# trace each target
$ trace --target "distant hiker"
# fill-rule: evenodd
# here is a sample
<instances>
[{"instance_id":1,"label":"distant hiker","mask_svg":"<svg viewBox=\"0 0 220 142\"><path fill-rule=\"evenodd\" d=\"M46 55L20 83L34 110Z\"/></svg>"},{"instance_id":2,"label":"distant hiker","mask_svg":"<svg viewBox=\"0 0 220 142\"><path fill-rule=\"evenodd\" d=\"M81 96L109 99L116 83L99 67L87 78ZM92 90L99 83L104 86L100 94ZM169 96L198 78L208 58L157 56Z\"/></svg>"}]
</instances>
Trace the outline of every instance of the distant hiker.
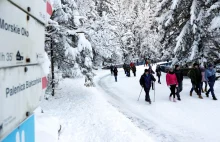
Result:
<instances>
[{"instance_id":1,"label":"distant hiker","mask_svg":"<svg viewBox=\"0 0 220 142\"><path fill-rule=\"evenodd\" d=\"M116 65L113 70L115 79L115 82L117 82L118 71Z\"/></svg>"},{"instance_id":2,"label":"distant hiker","mask_svg":"<svg viewBox=\"0 0 220 142\"><path fill-rule=\"evenodd\" d=\"M201 100L202 99L204 98L201 96L201 89L200 85L202 80L201 70L200 72L199 66L196 62L195 64L194 62L193 67L188 73L189 74L187 74L190 79L191 79L192 87L190 91L190 96L192 96L193 89L194 91L195 89L195 91Z\"/></svg>"},{"instance_id":3,"label":"distant hiker","mask_svg":"<svg viewBox=\"0 0 220 142\"><path fill-rule=\"evenodd\" d=\"M113 75L113 70L114 68L111 64L110 69L111 75Z\"/></svg>"},{"instance_id":4,"label":"distant hiker","mask_svg":"<svg viewBox=\"0 0 220 142\"><path fill-rule=\"evenodd\" d=\"M151 86L151 82L153 81L157 81L156 80L153 76L154 75L149 74L149 70L147 69L145 69L145 71L143 75L141 77L139 83L140 81L140 85L144 88L146 94L145 99L145 101L150 103L151 105L151 100L149 94Z\"/></svg>"},{"instance_id":5,"label":"distant hiker","mask_svg":"<svg viewBox=\"0 0 220 142\"><path fill-rule=\"evenodd\" d=\"M134 65L134 64L135 63L131 62L130 65L131 69Z\"/></svg>"},{"instance_id":6,"label":"distant hiker","mask_svg":"<svg viewBox=\"0 0 220 142\"><path fill-rule=\"evenodd\" d=\"M212 64L209 64L208 66L208 70L207 68L205 72L205 77L208 82L210 88L209 89L206 94L207 97L209 97L209 93L211 92L213 99L213 100L217 100L217 99L214 92L214 87L216 76L216 70L214 69Z\"/></svg>"},{"instance_id":7,"label":"distant hiker","mask_svg":"<svg viewBox=\"0 0 220 142\"><path fill-rule=\"evenodd\" d=\"M178 85L178 83L176 75L173 70L173 68L170 68L168 73L166 74L166 78L167 86L170 86L171 93L169 97L170 102L172 98L172 94L173 96L173 102L176 102L175 96L176 92L175 93L176 88Z\"/></svg>"},{"instance_id":8,"label":"distant hiker","mask_svg":"<svg viewBox=\"0 0 220 142\"><path fill-rule=\"evenodd\" d=\"M148 64L148 60L147 59L145 63L147 67Z\"/></svg>"},{"instance_id":9,"label":"distant hiker","mask_svg":"<svg viewBox=\"0 0 220 142\"><path fill-rule=\"evenodd\" d=\"M126 69L126 64L124 62L123 67L124 71L127 76Z\"/></svg>"},{"instance_id":10,"label":"distant hiker","mask_svg":"<svg viewBox=\"0 0 220 142\"><path fill-rule=\"evenodd\" d=\"M205 74L206 68L202 66L200 67L202 78L202 79L200 87L202 93L207 92L207 82L205 78ZM205 82L205 89L203 89L203 85Z\"/></svg>"},{"instance_id":11,"label":"distant hiker","mask_svg":"<svg viewBox=\"0 0 220 142\"><path fill-rule=\"evenodd\" d=\"M177 98L180 102L181 99L180 98L180 92L182 91L183 77L183 73L180 69L180 66L179 65L175 65L175 69L174 72L175 72L178 83L177 92Z\"/></svg>"},{"instance_id":12,"label":"distant hiker","mask_svg":"<svg viewBox=\"0 0 220 142\"><path fill-rule=\"evenodd\" d=\"M126 69L127 77L130 77L130 68L131 70L130 65L126 65Z\"/></svg>"},{"instance_id":13,"label":"distant hiker","mask_svg":"<svg viewBox=\"0 0 220 142\"><path fill-rule=\"evenodd\" d=\"M134 63L133 66L131 68L132 71L135 77L136 77L136 67Z\"/></svg>"},{"instance_id":14,"label":"distant hiker","mask_svg":"<svg viewBox=\"0 0 220 142\"><path fill-rule=\"evenodd\" d=\"M159 64L156 68L156 74L158 78L158 83L161 84L160 78L161 76L161 68Z\"/></svg>"},{"instance_id":15,"label":"distant hiker","mask_svg":"<svg viewBox=\"0 0 220 142\"><path fill-rule=\"evenodd\" d=\"M149 74L151 74L152 75L156 73L152 70L151 66L150 65L149 70ZM154 82L152 80L152 90L154 90Z\"/></svg>"},{"instance_id":16,"label":"distant hiker","mask_svg":"<svg viewBox=\"0 0 220 142\"><path fill-rule=\"evenodd\" d=\"M138 67L139 65L139 63L137 59L136 64Z\"/></svg>"}]
</instances>

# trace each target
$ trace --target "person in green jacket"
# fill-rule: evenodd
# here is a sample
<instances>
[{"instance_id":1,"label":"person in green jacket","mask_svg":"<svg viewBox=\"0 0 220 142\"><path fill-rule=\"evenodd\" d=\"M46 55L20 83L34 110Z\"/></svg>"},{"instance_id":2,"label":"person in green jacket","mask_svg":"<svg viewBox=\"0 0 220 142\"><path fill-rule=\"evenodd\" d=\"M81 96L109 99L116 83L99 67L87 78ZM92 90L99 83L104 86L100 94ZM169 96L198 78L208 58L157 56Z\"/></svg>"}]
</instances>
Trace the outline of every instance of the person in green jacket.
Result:
<instances>
[{"instance_id":1,"label":"person in green jacket","mask_svg":"<svg viewBox=\"0 0 220 142\"><path fill-rule=\"evenodd\" d=\"M196 63L193 64L193 69L191 69L188 73L188 77L191 79L192 87L190 91L190 96L192 96L193 89L194 91L195 89L195 91L200 99L204 99L203 98L201 95L201 89L200 85L202 80L201 70L200 72L199 65Z\"/></svg>"}]
</instances>

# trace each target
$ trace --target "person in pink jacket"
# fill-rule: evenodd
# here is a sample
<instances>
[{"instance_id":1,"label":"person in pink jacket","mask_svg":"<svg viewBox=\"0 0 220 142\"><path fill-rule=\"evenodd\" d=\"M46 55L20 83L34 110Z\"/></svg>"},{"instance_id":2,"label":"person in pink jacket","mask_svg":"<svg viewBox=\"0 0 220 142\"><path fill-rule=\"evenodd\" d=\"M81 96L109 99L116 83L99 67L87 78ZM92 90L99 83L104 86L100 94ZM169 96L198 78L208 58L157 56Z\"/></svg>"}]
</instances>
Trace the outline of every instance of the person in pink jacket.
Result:
<instances>
[{"instance_id":1,"label":"person in pink jacket","mask_svg":"<svg viewBox=\"0 0 220 142\"><path fill-rule=\"evenodd\" d=\"M166 81L168 86L170 86L171 93L169 97L169 98L171 102L171 98L173 94L173 102L176 102L175 96L176 92L175 93L176 88L178 85L178 83L176 75L174 72L174 71L171 67L166 75Z\"/></svg>"}]
</instances>

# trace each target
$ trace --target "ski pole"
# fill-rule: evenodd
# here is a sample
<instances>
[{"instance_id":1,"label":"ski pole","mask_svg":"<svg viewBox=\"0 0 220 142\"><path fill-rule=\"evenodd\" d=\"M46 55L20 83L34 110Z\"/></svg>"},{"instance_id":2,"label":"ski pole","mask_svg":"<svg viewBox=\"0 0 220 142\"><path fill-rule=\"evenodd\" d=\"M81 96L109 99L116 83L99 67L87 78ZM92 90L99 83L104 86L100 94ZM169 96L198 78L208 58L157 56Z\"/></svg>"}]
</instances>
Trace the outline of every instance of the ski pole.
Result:
<instances>
[{"instance_id":1,"label":"ski pole","mask_svg":"<svg viewBox=\"0 0 220 142\"><path fill-rule=\"evenodd\" d=\"M154 83L154 103L155 101L155 81Z\"/></svg>"},{"instance_id":2,"label":"ski pole","mask_svg":"<svg viewBox=\"0 0 220 142\"><path fill-rule=\"evenodd\" d=\"M139 101L140 96L143 89L143 87L142 87L139 97L137 101Z\"/></svg>"}]
</instances>

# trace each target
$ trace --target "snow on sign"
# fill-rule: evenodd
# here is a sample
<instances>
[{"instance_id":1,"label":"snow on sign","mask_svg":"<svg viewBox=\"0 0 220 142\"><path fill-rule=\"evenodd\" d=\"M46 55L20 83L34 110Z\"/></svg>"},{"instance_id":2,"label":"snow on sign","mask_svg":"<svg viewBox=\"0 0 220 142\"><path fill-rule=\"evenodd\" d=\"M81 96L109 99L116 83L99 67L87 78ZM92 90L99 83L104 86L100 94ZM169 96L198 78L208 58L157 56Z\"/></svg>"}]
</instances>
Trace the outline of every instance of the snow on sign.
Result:
<instances>
[{"instance_id":1,"label":"snow on sign","mask_svg":"<svg viewBox=\"0 0 220 142\"><path fill-rule=\"evenodd\" d=\"M45 88L47 80L44 76L43 70L42 70L41 66L37 65L32 66L11 68L0 69L0 113L0 139L2 138L11 132L17 126L24 120L27 118L27 113L31 114L39 104L40 99L41 99L45 92Z\"/></svg>"},{"instance_id":2,"label":"snow on sign","mask_svg":"<svg viewBox=\"0 0 220 142\"><path fill-rule=\"evenodd\" d=\"M31 115L30 117L21 124L11 133L5 138L1 141L0 139L1 142L35 142L35 124L34 126L35 122L34 123L35 119L34 115Z\"/></svg>"},{"instance_id":3,"label":"snow on sign","mask_svg":"<svg viewBox=\"0 0 220 142\"><path fill-rule=\"evenodd\" d=\"M27 12L34 17L43 23L46 23L46 0L9 0L10 2L19 7L23 10Z\"/></svg>"},{"instance_id":4,"label":"snow on sign","mask_svg":"<svg viewBox=\"0 0 220 142\"><path fill-rule=\"evenodd\" d=\"M1 45L0 50L0 68L12 66L17 66L31 64L36 64L41 63L43 62L44 48L45 30L44 26L37 21L26 13L9 2L10 1L5 0L1 0L0 3L0 41ZM36 6L38 3L37 1L43 1L41 0L26 0L26 2L30 3L35 1L35 2ZM17 0L21 5L24 0ZM44 7L44 5L39 2L39 5L40 6ZM44 8L44 11L46 11L46 8Z\"/></svg>"}]
</instances>

